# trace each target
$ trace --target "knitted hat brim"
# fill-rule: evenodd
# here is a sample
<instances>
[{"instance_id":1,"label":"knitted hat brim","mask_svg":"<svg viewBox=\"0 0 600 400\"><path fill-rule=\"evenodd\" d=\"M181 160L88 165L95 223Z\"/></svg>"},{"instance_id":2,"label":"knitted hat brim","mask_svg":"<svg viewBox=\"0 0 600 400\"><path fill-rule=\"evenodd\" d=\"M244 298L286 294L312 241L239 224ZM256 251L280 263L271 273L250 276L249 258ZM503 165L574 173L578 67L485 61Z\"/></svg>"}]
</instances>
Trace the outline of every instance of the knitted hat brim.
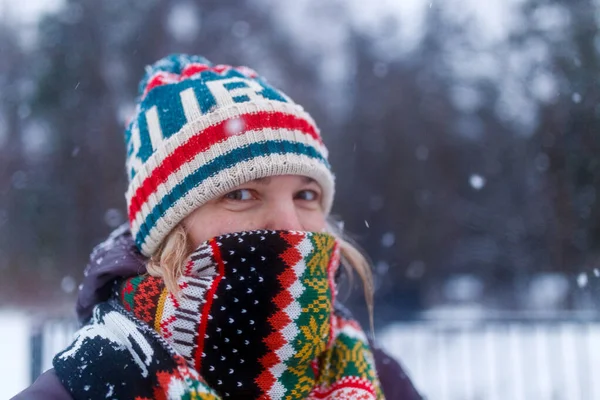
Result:
<instances>
[{"instance_id":1,"label":"knitted hat brim","mask_svg":"<svg viewBox=\"0 0 600 400\"><path fill-rule=\"evenodd\" d=\"M285 152L281 153L273 152L269 154L250 158L244 161L237 161L238 157L237 153L230 153L229 158L237 160L228 168L224 168L216 174L211 176L204 176L202 167L198 169L174 187L165 186L160 188L160 194L143 207L148 207L149 212L144 220L135 221L131 224L135 237L136 242L142 253L148 256L152 254L172 229L196 209L211 200L224 195L239 186L256 179L273 176L288 175L300 175L314 179L321 187L323 191L322 205L325 215L329 214L333 200L334 189L333 184L334 178L329 170L320 159L312 157L306 154L301 154L305 149L295 143L287 143ZM247 149L249 153L273 151L273 143L256 144L252 149ZM225 159L216 162L228 163ZM174 192L178 195L169 195Z\"/></svg>"}]
</instances>

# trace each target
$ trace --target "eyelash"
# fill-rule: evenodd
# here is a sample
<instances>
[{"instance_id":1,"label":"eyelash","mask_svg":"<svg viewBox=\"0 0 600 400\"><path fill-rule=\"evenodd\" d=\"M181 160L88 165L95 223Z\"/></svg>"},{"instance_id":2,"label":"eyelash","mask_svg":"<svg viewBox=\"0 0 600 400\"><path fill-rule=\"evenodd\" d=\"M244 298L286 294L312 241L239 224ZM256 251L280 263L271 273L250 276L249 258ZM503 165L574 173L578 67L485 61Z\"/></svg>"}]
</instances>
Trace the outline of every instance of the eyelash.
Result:
<instances>
[{"instance_id":1,"label":"eyelash","mask_svg":"<svg viewBox=\"0 0 600 400\"><path fill-rule=\"evenodd\" d=\"M301 200L306 201L314 201L318 200L319 196L318 192L314 191L316 190L308 189L304 189L297 193L296 196L304 192L308 192L314 195L314 198L310 200L307 200L302 198Z\"/></svg>"},{"instance_id":2,"label":"eyelash","mask_svg":"<svg viewBox=\"0 0 600 400\"><path fill-rule=\"evenodd\" d=\"M223 197L226 199L236 201L246 201L248 200L236 199L238 198L233 198L235 194L239 194L245 191L251 192L251 190L249 189L238 189L228 193Z\"/></svg>"}]
</instances>

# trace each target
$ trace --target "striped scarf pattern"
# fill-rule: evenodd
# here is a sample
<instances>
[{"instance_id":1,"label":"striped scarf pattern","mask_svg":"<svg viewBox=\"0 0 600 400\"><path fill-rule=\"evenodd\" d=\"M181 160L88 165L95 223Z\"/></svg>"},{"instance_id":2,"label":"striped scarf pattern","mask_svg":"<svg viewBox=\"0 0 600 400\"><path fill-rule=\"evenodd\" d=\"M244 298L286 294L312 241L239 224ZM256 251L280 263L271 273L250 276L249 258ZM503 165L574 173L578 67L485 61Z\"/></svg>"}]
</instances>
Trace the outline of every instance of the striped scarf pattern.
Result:
<instances>
[{"instance_id":1,"label":"striped scarf pattern","mask_svg":"<svg viewBox=\"0 0 600 400\"><path fill-rule=\"evenodd\" d=\"M110 342L119 342L124 354L135 361L130 365L144 366L140 377L128 379L119 376L119 382L146 380L152 393L121 392L119 398L151 398L318 399L383 399L366 336L358 324L334 311L335 293L334 276L339 264L339 248L334 236L318 233L276 231L254 231L222 236L206 242L193 253L179 282L180 294L169 294L160 278L149 276L133 277L119 284L112 306L123 311L112 316L132 322L136 328L121 322L117 326L126 326L125 332L144 331L135 342L136 334L112 334ZM74 346L56 357L54 367L72 365L64 371L75 369L73 363L91 345L99 340L81 339L91 337L90 331L98 331L107 321L106 308L103 315L95 316L92 324L82 330ZM72 386L85 387L85 379L70 379ZM155 342L149 345L140 344L149 337ZM160 352L162 360L157 365L154 360ZM87 368L99 360L86 361ZM129 338L124 345L120 337Z\"/></svg>"}]
</instances>

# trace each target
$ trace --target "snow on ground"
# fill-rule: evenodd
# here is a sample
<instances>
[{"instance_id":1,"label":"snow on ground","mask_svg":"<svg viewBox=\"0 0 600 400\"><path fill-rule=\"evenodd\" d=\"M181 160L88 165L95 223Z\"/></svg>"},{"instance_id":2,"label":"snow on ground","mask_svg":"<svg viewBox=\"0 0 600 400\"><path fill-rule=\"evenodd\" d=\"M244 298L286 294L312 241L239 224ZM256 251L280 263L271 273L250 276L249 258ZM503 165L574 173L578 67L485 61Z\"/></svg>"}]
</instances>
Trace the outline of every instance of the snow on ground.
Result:
<instances>
[{"instance_id":1,"label":"snow on ground","mask_svg":"<svg viewBox=\"0 0 600 400\"><path fill-rule=\"evenodd\" d=\"M0 361L0 397L2 399L8 399L15 395L29 384L30 353L29 348L30 322L29 318L24 314L14 311L4 311L0 310Z\"/></svg>"},{"instance_id":2,"label":"snow on ground","mask_svg":"<svg viewBox=\"0 0 600 400\"><path fill-rule=\"evenodd\" d=\"M400 360L420 392L429 399L442 400L498 400L502 399L525 400L569 400L600 399L600 383L596 377L596 366L600 365L600 323L580 322L484 322L468 321L464 323L437 321L393 324L378 334L379 345Z\"/></svg>"},{"instance_id":3,"label":"snow on ground","mask_svg":"<svg viewBox=\"0 0 600 400\"><path fill-rule=\"evenodd\" d=\"M577 400L600 399L600 380L596 379L596 366L600 365L600 322L592 322L588 317L552 319L532 321L490 317L489 312L471 312L446 316L428 313L420 321L395 323L378 332L378 344L401 362L421 393L431 400ZM0 399L8 399L29 385L31 363L30 338L34 320L26 314L10 311L0 311L0 357L4 362L0 366ZM50 368L53 355L69 344L76 326L75 321L68 324L60 321L46 324L42 336L45 346L41 355L41 371Z\"/></svg>"}]
</instances>

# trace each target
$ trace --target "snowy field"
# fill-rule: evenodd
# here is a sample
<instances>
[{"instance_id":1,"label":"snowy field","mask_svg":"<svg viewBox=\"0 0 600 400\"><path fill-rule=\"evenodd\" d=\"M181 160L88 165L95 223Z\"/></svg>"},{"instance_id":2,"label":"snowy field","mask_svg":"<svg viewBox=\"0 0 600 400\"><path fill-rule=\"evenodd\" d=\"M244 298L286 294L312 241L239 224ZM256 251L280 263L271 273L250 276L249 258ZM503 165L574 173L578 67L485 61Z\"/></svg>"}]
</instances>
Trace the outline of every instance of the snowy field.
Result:
<instances>
[{"instance_id":1,"label":"snowy field","mask_svg":"<svg viewBox=\"0 0 600 400\"><path fill-rule=\"evenodd\" d=\"M583 400L600 399L600 381L597 376L596 368L600 365L600 323L580 322L475 322L460 324L436 321L394 324L378 334L380 345L396 358L401 360L419 391L429 399L442 400Z\"/></svg>"},{"instance_id":2,"label":"snowy field","mask_svg":"<svg viewBox=\"0 0 600 400\"><path fill-rule=\"evenodd\" d=\"M468 320L460 321L445 319L392 324L378 333L378 343L401 361L421 393L431 400L581 400L600 399L600 381L596 377L595 367L600 365L600 322L547 321L525 322ZM0 312L0 355L4 361L0 367L0 399L9 399L29 384L31 351L30 336L34 325L28 316L15 312ZM41 354L41 371L50 368L52 356L69 342L75 325L47 324L42 336L45 346Z\"/></svg>"},{"instance_id":3,"label":"snowy field","mask_svg":"<svg viewBox=\"0 0 600 400\"><path fill-rule=\"evenodd\" d=\"M30 351L29 347L30 327L30 320L23 314L17 312L5 311L0 311L0 358L2 361L0 364L0 399L7 399L16 394L29 384L30 378Z\"/></svg>"}]
</instances>

